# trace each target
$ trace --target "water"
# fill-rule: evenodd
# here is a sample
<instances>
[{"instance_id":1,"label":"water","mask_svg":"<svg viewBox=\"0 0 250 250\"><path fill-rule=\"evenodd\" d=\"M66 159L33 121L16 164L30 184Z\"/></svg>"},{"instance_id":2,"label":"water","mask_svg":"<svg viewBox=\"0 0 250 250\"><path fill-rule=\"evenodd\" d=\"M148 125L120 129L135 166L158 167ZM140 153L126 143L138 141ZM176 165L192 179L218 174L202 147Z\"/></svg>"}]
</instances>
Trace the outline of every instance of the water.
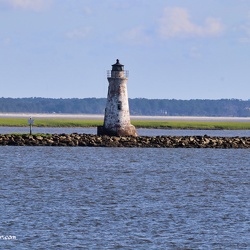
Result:
<instances>
[{"instance_id":1,"label":"water","mask_svg":"<svg viewBox=\"0 0 250 250\"><path fill-rule=\"evenodd\" d=\"M231 137L238 136L242 137L247 136L245 137L250 137L250 130L179 130L159 129L137 129L138 134L141 136L156 136L160 135L179 136L205 135L205 134L209 136L220 136ZM64 133L68 134L73 133L77 133L96 134L97 132L97 128L56 128L44 127L46 128L38 127L34 127L33 129L33 133L48 133L52 134L57 133L57 134ZM0 134L15 133L29 133L29 128L27 127L0 127Z\"/></svg>"},{"instance_id":2,"label":"water","mask_svg":"<svg viewBox=\"0 0 250 250\"><path fill-rule=\"evenodd\" d=\"M0 249L120 249L250 249L250 200L250 177L249 150L237 149L151 149L129 148L35 147L0 147L0 169L1 173L0 190L0 235L16 235L16 240L5 241L0 239Z\"/></svg>"}]
</instances>

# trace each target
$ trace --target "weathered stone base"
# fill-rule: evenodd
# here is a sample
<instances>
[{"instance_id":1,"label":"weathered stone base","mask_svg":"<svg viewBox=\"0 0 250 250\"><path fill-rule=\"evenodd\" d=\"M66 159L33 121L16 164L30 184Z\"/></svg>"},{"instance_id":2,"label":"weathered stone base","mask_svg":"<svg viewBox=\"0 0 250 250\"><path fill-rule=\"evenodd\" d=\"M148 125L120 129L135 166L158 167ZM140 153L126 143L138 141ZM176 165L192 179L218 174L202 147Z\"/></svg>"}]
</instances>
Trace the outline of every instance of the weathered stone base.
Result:
<instances>
[{"instance_id":1,"label":"weathered stone base","mask_svg":"<svg viewBox=\"0 0 250 250\"><path fill-rule=\"evenodd\" d=\"M250 137L220 137L198 136L151 136L153 137L145 136L140 136L136 137L132 136L123 136L119 137L106 135L102 136L87 134L80 134L75 133L71 134L62 134L30 135L25 134L23 135L16 135L10 134L0 135L0 146L76 146L99 147L131 147L154 148L222 148L226 149L233 148L250 148Z\"/></svg>"},{"instance_id":2,"label":"weathered stone base","mask_svg":"<svg viewBox=\"0 0 250 250\"><path fill-rule=\"evenodd\" d=\"M98 126L97 129L97 135L102 136L100 135L117 136L138 136L135 127L132 125L128 125L128 126L121 128L117 129L116 131L107 129L103 126Z\"/></svg>"}]
</instances>

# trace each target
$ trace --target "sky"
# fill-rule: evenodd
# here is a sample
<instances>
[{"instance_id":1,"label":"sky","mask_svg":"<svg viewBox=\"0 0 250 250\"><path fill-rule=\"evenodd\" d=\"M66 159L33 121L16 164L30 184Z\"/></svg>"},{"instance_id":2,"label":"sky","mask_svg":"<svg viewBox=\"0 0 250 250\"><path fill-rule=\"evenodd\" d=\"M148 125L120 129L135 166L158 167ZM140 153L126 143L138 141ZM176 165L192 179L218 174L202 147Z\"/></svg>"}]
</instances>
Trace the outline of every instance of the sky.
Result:
<instances>
[{"instance_id":1,"label":"sky","mask_svg":"<svg viewBox=\"0 0 250 250\"><path fill-rule=\"evenodd\" d=\"M108 82L106 73L118 59L129 72L128 87L129 98L169 99L235 99L250 100L250 0L96 0L0 0L0 97L21 98L26 97L67 98L101 98L107 96Z\"/></svg>"}]
</instances>

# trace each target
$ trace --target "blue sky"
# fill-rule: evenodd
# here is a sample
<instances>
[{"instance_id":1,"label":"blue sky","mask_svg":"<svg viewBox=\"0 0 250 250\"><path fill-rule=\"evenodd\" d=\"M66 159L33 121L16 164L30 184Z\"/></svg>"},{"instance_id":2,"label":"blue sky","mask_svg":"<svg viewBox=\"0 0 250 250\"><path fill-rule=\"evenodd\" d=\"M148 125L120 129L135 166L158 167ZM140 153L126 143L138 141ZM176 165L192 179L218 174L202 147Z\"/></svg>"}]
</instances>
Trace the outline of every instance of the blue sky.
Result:
<instances>
[{"instance_id":1,"label":"blue sky","mask_svg":"<svg viewBox=\"0 0 250 250\"><path fill-rule=\"evenodd\" d=\"M69 98L106 97L108 85L106 77L106 70L110 70L117 58L125 65L125 69L129 70L128 92L130 98L171 99L210 99L233 98L246 100L250 98L250 0L98 0L0 0L0 66L1 70L0 87L0 97L38 97Z\"/></svg>"}]
</instances>

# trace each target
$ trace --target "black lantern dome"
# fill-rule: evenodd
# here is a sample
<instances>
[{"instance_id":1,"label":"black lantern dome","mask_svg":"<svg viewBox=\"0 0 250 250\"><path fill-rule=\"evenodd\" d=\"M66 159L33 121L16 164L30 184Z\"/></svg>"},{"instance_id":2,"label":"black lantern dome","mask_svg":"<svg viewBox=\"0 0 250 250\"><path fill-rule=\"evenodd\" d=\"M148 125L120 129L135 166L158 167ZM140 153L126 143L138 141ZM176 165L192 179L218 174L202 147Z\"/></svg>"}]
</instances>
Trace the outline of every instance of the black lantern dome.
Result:
<instances>
[{"instance_id":1,"label":"black lantern dome","mask_svg":"<svg viewBox=\"0 0 250 250\"><path fill-rule=\"evenodd\" d=\"M112 65L112 71L124 71L124 65L120 64L119 59L117 59L115 64Z\"/></svg>"}]
</instances>

